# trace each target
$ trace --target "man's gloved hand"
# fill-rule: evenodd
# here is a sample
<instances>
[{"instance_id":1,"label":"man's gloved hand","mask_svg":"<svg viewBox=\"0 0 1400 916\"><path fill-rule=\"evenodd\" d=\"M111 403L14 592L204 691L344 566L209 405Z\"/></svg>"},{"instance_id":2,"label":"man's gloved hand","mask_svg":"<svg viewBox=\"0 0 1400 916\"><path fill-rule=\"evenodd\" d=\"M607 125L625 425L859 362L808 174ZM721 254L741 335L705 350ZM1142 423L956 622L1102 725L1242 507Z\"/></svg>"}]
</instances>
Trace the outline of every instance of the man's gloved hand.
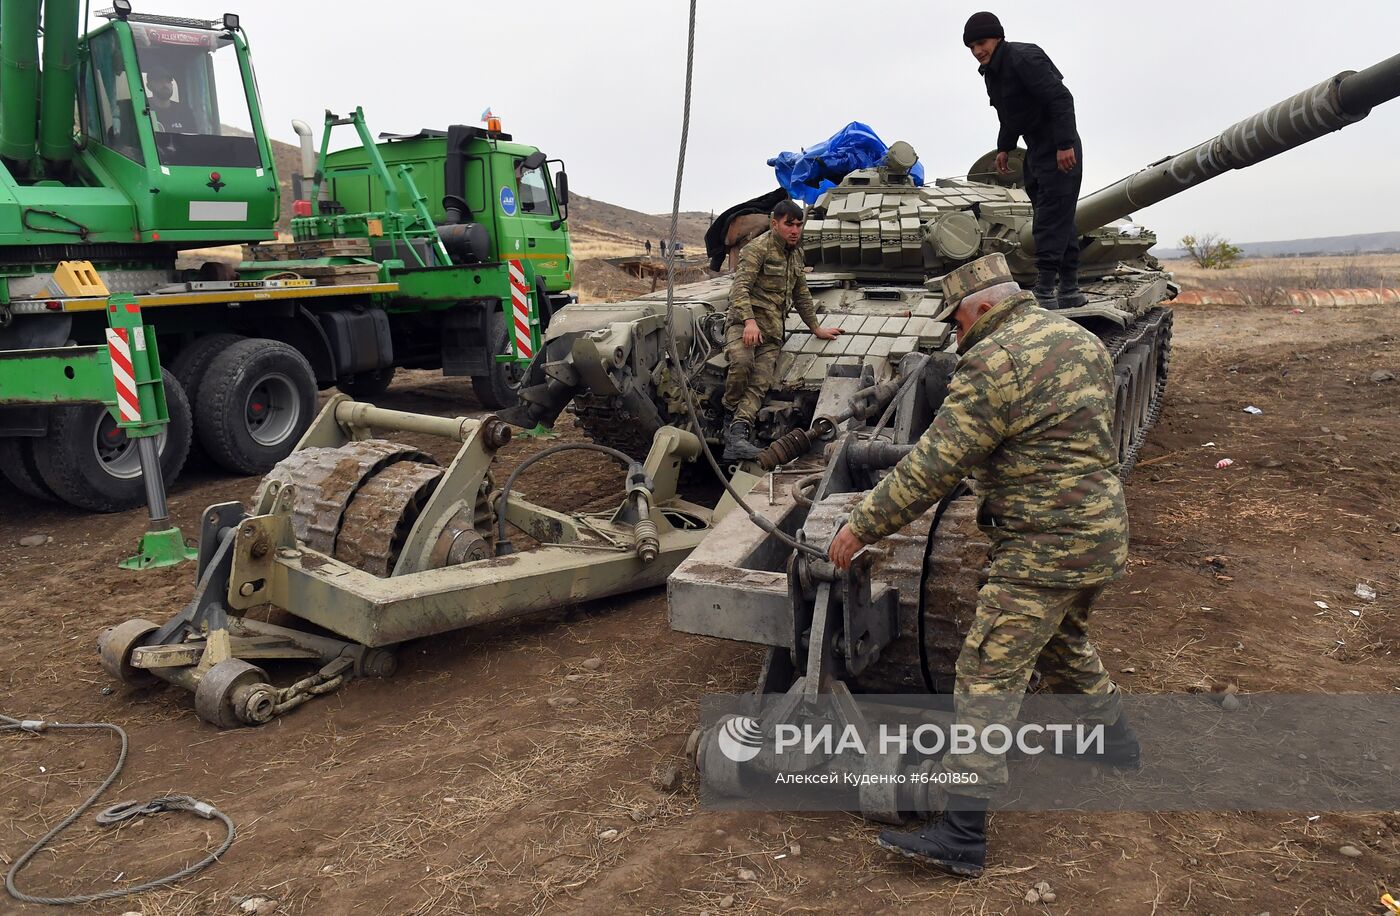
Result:
<instances>
[{"instance_id":1,"label":"man's gloved hand","mask_svg":"<svg viewBox=\"0 0 1400 916\"><path fill-rule=\"evenodd\" d=\"M762 335L756 320L750 319L745 321L742 341L746 347L753 348L757 346L762 340Z\"/></svg>"},{"instance_id":2,"label":"man's gloved hand","mask_svg":"<svg viewBox=\"0 0 1400 916\"><path fill-rule=\"evenodd\" d=\"M829 550L829 560L840 570L846 570L850 565L855 554L865 546L854 534L848 525L843 525L831 543Z\"/></svg>"}]
</instances>

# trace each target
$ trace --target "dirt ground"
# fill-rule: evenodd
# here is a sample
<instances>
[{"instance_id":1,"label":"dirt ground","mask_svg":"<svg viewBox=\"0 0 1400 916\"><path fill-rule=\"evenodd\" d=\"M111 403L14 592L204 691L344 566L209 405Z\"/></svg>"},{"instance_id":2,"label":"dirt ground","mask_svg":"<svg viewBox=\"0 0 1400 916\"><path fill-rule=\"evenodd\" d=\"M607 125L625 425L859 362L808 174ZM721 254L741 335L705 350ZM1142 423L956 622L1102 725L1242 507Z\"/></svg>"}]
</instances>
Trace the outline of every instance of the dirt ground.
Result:
<instances>
[{"instance_id":1,"label":"dirt ground","mask_svg":"<svg viewBox=\"0 0 1400 916\"><path fill-rule=\"evenodd\" d=\"M695 772L680 758L702 693L748 689L758 673L759 649L669 632L661 591L561 610L547 618L407 645L393 679L360 681L261 729L219 732L195 719L189 695L170 687L112 690L93 649L100 629L134 616L165 620L193 591L189 569L133 574L115 568L141 532L143 515L84 516L0 494L0 711L12 716L120 723L131 732L131 760L104 803L187 792L215 804L238 822L239 838L221 863L177 888L86 908L98 913L236 914L238 900L260 894L285 914L610 913L865 913L1374 914L1383 889L1400 890L1400 813L997 813L990 826L991 869L977 882L940 877L879 850L873 827L852 816L713 812L698 807ZM1197 307L1179 309L1167 410L1128 486L1133 528L1131 572L1108 590L1095 611L1096 638L1114 675L1129 692L1172 692L1234 684L1241 691L1390 692L1399 689L1400 542L1400 382L1371 382L1375 370L1400 371L1400 310L1377 307L1340 308L1299 315L1284 309ZM203 855L222 836L217 823L166 813L107 833L83 821L21 877L24 889L53 894L114 886L172 870ZM0 861L8 863L102 780L118 748L108 736L0 736ZM564 507L605 504L621 479L604 461L569 458L522 479L525 493ZM382 399L386 406L453 415L476 408L467 383L418 372ZM172 514L188 534L207 503L250 497L256 483L193 469L173 488ZM679 764L685 780L675 792L655 787L653 772ZM1054 903L1024 904L1027 888L1043 880L1054 887ZM54 539L40 548L16 547L19 538L39 532ZM514 459L544 445L527 441L506 449ZM1371 603L1352 594L1363 581L1380 593ZM4 898L0 912L38 913Z\"/></svg>"}]
</instances>

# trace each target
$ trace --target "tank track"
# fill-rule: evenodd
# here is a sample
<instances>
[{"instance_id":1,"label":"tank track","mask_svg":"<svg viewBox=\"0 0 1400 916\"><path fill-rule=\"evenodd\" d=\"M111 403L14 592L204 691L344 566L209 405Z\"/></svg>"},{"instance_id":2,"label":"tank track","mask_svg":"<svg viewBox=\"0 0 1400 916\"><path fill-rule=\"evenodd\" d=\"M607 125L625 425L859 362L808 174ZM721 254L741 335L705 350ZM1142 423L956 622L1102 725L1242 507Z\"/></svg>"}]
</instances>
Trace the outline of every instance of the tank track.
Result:
<instances>
[{"instance_id":1,"label":"tank track","mask_svg":"<svg viewBox=\"0 0 1400 916\"><path fill-rule=\"evenodd\" d=\"M1170 309L1156 305L1125 327L1101 338L1113 361L1119 386L1114 432L1119 438L1120 477L1126 477L1135 464L1149 432L1158 420L1163 409L1170 359L1173 314Z\"/></svg>"},{"instance_id":2,"label":"tank track","mask_svg":"<svg viewBox=\"0 0 1400 916\"><path fill-rule=\"evenodd\" d=\"M295 487L295 499L292 509L292 524L295 536L309 548L333 556L342 518L355 493L372 477L389 466L404 461L432 464L434 460L420 451L383 440L371 439L353 442L337 448L319 447L294 451L270 470L263 480L263 489L273 480Z\"/></svg>"},{"instance_id":3,"label":"tank track","mask_svg":"<svg viewBox=\"0 0 1400 916\"><path fill-rule=\"evenodd\" d=\"M436 488L444 472L441 467L405 460L389 466L373 476L357 490L344 510L334 550L335 559L379 577L388 577L397 562L404 544L423 507Z\"/></svg>"}]
</instances>

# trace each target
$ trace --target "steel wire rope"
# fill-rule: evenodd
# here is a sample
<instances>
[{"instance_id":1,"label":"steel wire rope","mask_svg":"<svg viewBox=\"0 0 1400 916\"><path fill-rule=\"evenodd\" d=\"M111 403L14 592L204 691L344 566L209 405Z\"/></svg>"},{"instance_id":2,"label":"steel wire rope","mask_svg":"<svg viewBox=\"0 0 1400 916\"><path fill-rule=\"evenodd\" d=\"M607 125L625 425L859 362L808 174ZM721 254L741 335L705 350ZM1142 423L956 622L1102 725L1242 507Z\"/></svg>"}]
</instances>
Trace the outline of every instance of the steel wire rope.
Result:
<instances>
[{"instance_id":1,"label":"steel wire rope","mask_svg":"<svg viewBox=\"0 0 1400 916\"><path fill-rule=\"evenodd\" d=\"M780 530L774 523L751 507L726 476L711 449L700 421L689 382L680 358L674 330L674 307L675 265L674 258L667 258L666 333L667 355L674 369L695 432L708 462L727 492L755 525L791 548L823 561L827 559L826 553L811 545L801 543ZM697 6L699 0L690 0L689 7L687 48L682 122L669 232L669 240L674 249L678 231L679 209L690 120Z\"/></svg>"},{"instance_id":2,"label":"steel wire rope","mask_svg":"<svg viewBox=\"0 0 1400 916\"><path fill-rule=\"evenodd\" d=\"M34 857L92 806L117 779L125 765L129 750L129 739L122 727L109 723L64 723L35 720L22 721L0 713L0 732L22 732L36 735L49 730L108 730L120 738L121 748L112 771L91 795L15 860L6 874L4 887L13 898L26 903L64 906L113 899L137 894L170 884L201 871L216 862L231 846L236 836L236 829L231 819L217 808L185 795L164 796L146 803L130 802L114 804L96 816L99 826L111 826L142 814L152 814L168 810L188 810L207 819L216 818L225 824L227 834L220 846L199 861L164 877L153 879L131 887L63 897L44 897L27 894L17 888L15 879Z\"/></svg>"}]
</instances>

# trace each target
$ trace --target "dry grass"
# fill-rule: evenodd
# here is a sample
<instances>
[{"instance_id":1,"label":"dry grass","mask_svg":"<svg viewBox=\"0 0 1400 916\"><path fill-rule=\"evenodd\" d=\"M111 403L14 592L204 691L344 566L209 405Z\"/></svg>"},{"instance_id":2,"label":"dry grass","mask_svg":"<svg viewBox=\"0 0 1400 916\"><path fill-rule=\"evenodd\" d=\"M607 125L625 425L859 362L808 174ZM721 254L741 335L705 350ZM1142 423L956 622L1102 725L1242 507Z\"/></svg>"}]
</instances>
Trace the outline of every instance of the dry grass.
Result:
<instances>
[{"instance_id":1,"label":"dry grass","mask_svg":"<svg viewBox=\"0 0 1400 916\"><path fill-rule=\"evenodd\" d=\"M1253 304L1272 305L1272 291L1281 288L1316 289L1400 287L1400 254L1367 254L1321 257L1244 259L1235 267L1224 270L1205 270L1185 259L1162 262L1186 289L1208 289L1231 288L1240 290Z\"/></svg>"},{"instance_id":2,"label":"dry grass","mask_svg":"<svg viewBox=\"0 0 1400 916\"><path fill-rule=\"evenodd\" d=\"M576 260L639 256L646 255L643 240L629 240L617 237L601 236L580 232L571 237L571 246L573 255ZM659 250L654 247L653 254L659 256Z\"/></svg>"}]
</instances>

